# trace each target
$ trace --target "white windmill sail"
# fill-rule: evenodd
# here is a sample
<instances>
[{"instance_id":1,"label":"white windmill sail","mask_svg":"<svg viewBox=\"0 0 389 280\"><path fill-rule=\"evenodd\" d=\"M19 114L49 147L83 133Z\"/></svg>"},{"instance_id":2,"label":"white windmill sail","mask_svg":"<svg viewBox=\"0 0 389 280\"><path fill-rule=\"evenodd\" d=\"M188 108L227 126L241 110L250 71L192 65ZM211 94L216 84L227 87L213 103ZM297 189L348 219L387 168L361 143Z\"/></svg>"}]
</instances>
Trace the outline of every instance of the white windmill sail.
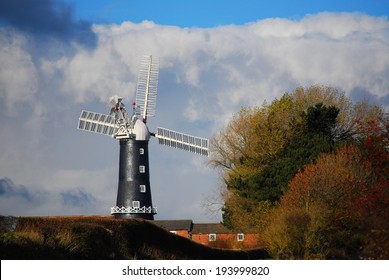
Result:
<instances>
[{"instance_id":1,"label":"white windmill sail","mask_svg":"<svg viewBox=\"0 0 389 280\"><path fill-rule=\"evenodd\" d=\"M158 127L155 136L159 140L159 144L160 144L187 151L206 156L208 156L209 144L208 139L182 133L164 128Z\"/></svg>"},{"instance_id":2,"label":"white windmill sail","mask_svg":"<svg viewBox=\"0 0 389 280\"><path fill-rule=\"evenodd\" d=\"M155 115L157 91L158 83L158 75L159 69L158 60L149 55L150 56L144 56L141 61L136 95L136 102L138 113L143 117L143 121L146 122L147 118Z\"/></svg>"},{"instance_id":3,"label":"white windmill sail","mask_svg":"<svg viewBox=\"0 0 389 280\"><path fill-rule=\"evenodd\" d=\"M112 116L99 113L91 112L83 110L81 113L78 123L78 129L87 131L106 135L111 136L115 134L117 130L116 126L115 125L115 118Z\"/></svg>"}]
</instances>

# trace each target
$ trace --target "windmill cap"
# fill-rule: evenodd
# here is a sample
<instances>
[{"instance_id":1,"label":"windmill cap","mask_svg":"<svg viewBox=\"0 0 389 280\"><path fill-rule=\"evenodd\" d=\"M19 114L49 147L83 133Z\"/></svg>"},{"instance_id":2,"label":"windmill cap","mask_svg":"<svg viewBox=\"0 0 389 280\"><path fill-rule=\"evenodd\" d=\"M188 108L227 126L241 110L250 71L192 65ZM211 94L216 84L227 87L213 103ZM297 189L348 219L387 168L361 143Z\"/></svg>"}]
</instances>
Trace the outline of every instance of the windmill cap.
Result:
<instances>
[{"instance_id":1,"label":"windmill cap","mask_svg":"<svg viewBox=\"0 0 389 280\"><path fill-rule=\"evenodd\" d=\"M141 120L137 119L134 126L133 132L136 136L136 140L149 140L150 138L150 134L148 129L145 123L144 124Z\"/></svg>"}]
</instances>

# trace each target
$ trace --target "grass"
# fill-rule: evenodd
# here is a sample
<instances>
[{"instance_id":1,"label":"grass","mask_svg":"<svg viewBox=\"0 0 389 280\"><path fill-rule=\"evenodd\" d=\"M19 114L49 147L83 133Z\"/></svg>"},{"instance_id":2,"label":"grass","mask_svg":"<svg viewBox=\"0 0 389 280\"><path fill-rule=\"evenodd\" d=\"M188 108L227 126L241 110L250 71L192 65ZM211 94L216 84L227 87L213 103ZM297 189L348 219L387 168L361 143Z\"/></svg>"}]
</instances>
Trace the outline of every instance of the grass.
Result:
<instances>
[{"instance_id":1,"label":"grass","mask_svg":"<svg viewBox=\"0 0 389 280\"><path fill-rule=\"evenodd\" d=\"M123 220L110 217L87 216L77 217L6 217L0 216L0 251L1 259L122 259L160 259L171 260L178 259L182 260L209 259L266 259L270 257L265 250L227 250L211 248L194 242L186 238L172 234L165 230L147 221L140 219Z\"/></svg>"}]
</instances>

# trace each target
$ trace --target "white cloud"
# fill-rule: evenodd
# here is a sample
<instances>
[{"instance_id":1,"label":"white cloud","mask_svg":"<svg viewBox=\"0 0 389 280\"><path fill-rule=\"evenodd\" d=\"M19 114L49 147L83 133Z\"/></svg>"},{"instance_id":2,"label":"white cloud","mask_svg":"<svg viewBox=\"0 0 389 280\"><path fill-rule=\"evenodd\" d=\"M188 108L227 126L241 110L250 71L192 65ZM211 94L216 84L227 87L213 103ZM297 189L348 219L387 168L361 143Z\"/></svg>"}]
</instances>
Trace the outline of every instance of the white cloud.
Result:
<instances>
[{"instance_id":1,"label":"white cloud","mask_svg":"<svg viewBox=\"0 0 389 280\"><path fill-rule=\"evenodd\" d=\"M124 93L133 96L136 80L137 67L140 56L145 53L151 53L161 57L161 71L166 71L174 74L178 83L187 85L193 93L188 101L188 120L197 121L197 115L217 121L220 115L227 115L240 106L250 104L258 105L263 102L257 98L262 95L270 99L296 86L320 83L332 85L350 91L356 87L368 88L374 95L381 96L386 95L389 83L385 77L389 62L388 39L388 21L384 18L376 18L361 14L339 14L323 13L318 15L310 15L299 21L283 19L268 19L241 26L224 26L212 29L184 28L157 25L147 21L137 24L125 22L120 25L105 25L93 27L99 36L99 46L93 53L81 52L72 58L64 69L66 89L72 92L79 101L85 101L88 96L97 96L102 100L113 94ZM192 105L203 103L202 109L209 114L193 113ZM209 104L208 98L212 98L216 103Z\"/></svg>"},{"instance_id":2,"label":"white cloud","mask_svg":"<svg viewBox=\"0 0 389 280\"><path fill-rule=\"evenodd\" d=\"M5 104L8 113L14 113L16 112L15 108L28 102L34 102L34 97L38 87L38 75L30 54L24 50L26 44L28 44L23 36L20 35L11 31L7 32L3 30L0 30L0 98Z\"/></svg>"},{"instance_id":3,"label":"white cloud","mask_svg":"<svg viewBox=\"0 0 389 280\"><path fill-rule=\"evenodd\" d=\"M147 21L138 24L127 22L117 25L96 25L92 27L98 38L97 48L90 50L75 47L71 50L63 47L52 54L55 47L44 43L42 49L32 51L28 44L28 37L3 28L0 34L0 64L8 66L0 68L0 109L0 142L0 177L8 177L18 184L33 188L53 198L31 213L41 213L45 209L60 214L61 194L92 194L96 201L94 206L84 211L107 211L115 203L117 178L117 143L112 139L100 140L99 135L86 135L75 129L80 108L108 113L105 105L109 96L116 94L124 96L128 107L134 98L140 58L146 53L160 57L160 76L157 105L157 116L149 121L150 130L154 130L157 125L209 138L243 106L260 106L265 99L269 102L296 87L322 84L338 87L348 94L361 90L374 99L389 103L389 22L387 18L369 16L356 13L322 13L307 16L297 21L277 18L258 21L239 26L232 25L213 28L181 28L173 26L163 26ZM217 173L203 166L203 161L185 153L157 146L153 139L150 144L153 199L163 218L188 218L207 219L201 208L202 201L217 188ZM66 206L63 211L71 213Z\"/></svg>"}]
</instances>

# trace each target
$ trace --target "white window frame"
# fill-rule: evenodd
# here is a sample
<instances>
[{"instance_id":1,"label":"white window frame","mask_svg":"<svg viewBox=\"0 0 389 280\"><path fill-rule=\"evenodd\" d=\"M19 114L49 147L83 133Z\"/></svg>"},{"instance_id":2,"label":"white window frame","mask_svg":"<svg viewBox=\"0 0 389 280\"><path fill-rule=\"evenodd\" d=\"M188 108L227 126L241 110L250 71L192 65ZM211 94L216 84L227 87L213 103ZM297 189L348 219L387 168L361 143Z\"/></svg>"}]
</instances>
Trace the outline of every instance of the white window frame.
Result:
<instances>
[{"instance_id":1,"label":"white window frame","mask_svg":"<svg viewBox=\"0 0 389 280\"><path fill-rule=\"evenodd\" d=\"M172 230L172 231L169 232L176 235L177 233L177 232Z\"/></svg>"},{"instance_id":2,"label":"white window frame","mask_svg":"<svg viewBox=\"0 0 389 280\"><path fill-rule=\"evenodd\" d=\"M146 169L144 165L140 165L139 168L139 172L141 173L145 173L146 171Z\"/></svg>"},{"instance_id":3,"label":"white window frame","mask_svg":"<svg viewBox=\"0 0 389 280\"><path fill-rule=\"evenodd\" d=\"M216 233L211 233L207 236L209 237L209 241L212 242L216 241Z\"/></svg>"},{"instance_id":4,"label":"white window frame","mask_svg":"<svg viewBox=\"0 0 389 280\"><path fill-rule=\"evenodd\" d=\"M237 236L237 241L241 242L244 241L244 233L238 233Z\"/></svg>"},{"instance_id":5,"label":"white window frame","mask_svg":"<svg viewBox=\"0 0 389 280\"><path fill-rule=\"evenodd\" d=\"M139 151L139 152L142 156L144 153L144 148L140 148Z\"/></svg>"},{"instance_id":6,"label":"white window frame","mask_svg":"<svg viewBox=\"0 0 389 280\"><path fill-rule=\"evenodd\" d=\"M145 193L146 191L146 185L140 185L139 188L140 186L140 191L141 193Z\"/></svg>"},{"instance_id":7,"label":"white window frame","mask_svg":"<svg viewBox=\"0 0 389 280\"><path fill-rule=\"evenodd\" d=\"M132 204L133 208L140 208L140 201L132 201Z\"/></svg>"}]
</instances>

